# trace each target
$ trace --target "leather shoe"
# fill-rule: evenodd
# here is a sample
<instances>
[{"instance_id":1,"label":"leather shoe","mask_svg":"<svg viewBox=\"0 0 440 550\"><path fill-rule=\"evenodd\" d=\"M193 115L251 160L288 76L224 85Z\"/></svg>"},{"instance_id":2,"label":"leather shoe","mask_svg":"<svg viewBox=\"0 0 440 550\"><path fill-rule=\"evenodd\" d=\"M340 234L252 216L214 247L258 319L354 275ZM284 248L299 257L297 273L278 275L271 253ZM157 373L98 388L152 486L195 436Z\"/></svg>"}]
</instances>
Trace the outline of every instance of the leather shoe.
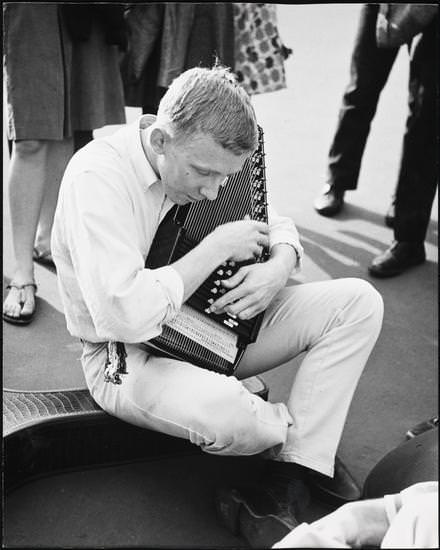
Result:
<instances>
[{"instance_id":1,"label":"leather shoe","mask_svg":"<svg viewBox=\"0 0 440 550\"><path fill-rule=\"evenodd\" d=\"M436 416L424 421L417 424L407 431L405 435L407 440L412 439L425 432L438 427L439 423L439 418L440 417Z\"/></svg>"},{"instance_id":2,"label":"leather shoe","mask_svg":"<svg viewBox=\"0 0 440 550\"><path fill-rule=\"evenodd\" d=\"M384 219L385 221L385 225L390 228L394 228L395 212L395 206L394 202L392 202L389 207L386 214Z\"/></svg>"},{"instance_id":3,"label":"leather shoe","mask_svg":"<svg viewBox=\"0 0 440 550\"><path fill-rule=\"evenodd\" d=\"M344 204L344 195L345 191L337 189L331 184L326 184L323 189L321 193L317 198L314 203L314 208L320 215L324 216L331 217L337 214L341 211Z\"/></svg>"},{"instance_id":4,"label":"leather shoe","mask_svg":"<svg viewBox=\"0 0 440 550\"><path fill-rule=\"evenodd\" d=\"M241 535L251 547L270 548L299 524L298 518L309 503L310 498L308 488L301 479L288 479L281 476L270 476L254 487L228 488L219 488L216 493L216 505L218 517L224 526L235 535Z\"/></svg>"},{"instance_id":5,"label":"leather shoe","mask_svg":"<svg viewBox=\"0 0 440 550\"><path fill-rule=\"evenodd\" d=\"M336 455L334 467L334 475L332 478L309 469L308 480L308 485L312 493L319 498L327 503L339 506L346 503L355 501L360 499L362 494L361 489L347 468L340 459Z\"/></svg>"},{"instance_id":6,"label":"leather shoe","mask_svg":"<svg viewBox=\"0 0 440 550\"><path fill-rule=\"evenodd\" d=\"M418 265L424 262L426 258L425 251L423 243L418 243L395 241L386 251L374 259L368 269L369 273L373 276L381 278L396 276L400 274L410 267Z\"/></svg>"}]
</instances>

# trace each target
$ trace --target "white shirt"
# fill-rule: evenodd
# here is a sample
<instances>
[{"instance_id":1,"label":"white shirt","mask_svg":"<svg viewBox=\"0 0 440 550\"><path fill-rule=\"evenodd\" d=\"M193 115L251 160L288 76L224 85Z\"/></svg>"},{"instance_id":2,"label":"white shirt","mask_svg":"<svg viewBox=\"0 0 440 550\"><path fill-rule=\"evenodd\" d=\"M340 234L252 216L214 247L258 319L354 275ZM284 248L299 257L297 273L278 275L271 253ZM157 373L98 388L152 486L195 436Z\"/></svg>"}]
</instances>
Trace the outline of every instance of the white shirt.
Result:
<instances>
[{"instance_id":1,"label":"white shirt","mask_svg":"<svg viewBox=\"0 0 440 550\"><path fill-rule=\"evenodd\" d=\"M129 343L144 342L159 335L163 324L169 322L181 307L184 291L182 278L172 266L150 269L145 268L145 261L159 224L173 204L165 195L162 184L146 157L141 143L139 126L154 122L155 116L145 115L138 120L117 130L113 135L92 141L74 155L68 165L62 180L52 233L51 250L57 268L58 284L69 332L74 336L93 342L113 340ZM303 253L296 228L290 219L278 216L269 208L270 244L287 243L295 248L298 259L293 273L299 270Z\"/></svg>"}]
</instances>

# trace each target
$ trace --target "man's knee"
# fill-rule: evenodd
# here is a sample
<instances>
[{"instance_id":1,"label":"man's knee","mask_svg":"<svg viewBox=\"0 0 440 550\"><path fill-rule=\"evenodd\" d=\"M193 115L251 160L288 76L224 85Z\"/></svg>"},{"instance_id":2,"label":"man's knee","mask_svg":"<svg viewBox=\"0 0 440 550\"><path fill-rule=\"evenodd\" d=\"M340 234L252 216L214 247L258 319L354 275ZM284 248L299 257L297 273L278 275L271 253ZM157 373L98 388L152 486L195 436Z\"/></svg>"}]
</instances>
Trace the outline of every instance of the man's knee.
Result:
<instances>
[{"instance_id":1,"label":"man's knee","mask_svg":"<svg viewBox=\"0 0 440 550\"><path fill-rule=\"evenodd\" d=\"M383 299L381 295L370 282L359 278L349 278L341 280L343 291L347 293L349 302L355 306L358 312L358 315L374 324L378 325L380 327L382 324L384 309Z\"/></svg>"}]
</instances>

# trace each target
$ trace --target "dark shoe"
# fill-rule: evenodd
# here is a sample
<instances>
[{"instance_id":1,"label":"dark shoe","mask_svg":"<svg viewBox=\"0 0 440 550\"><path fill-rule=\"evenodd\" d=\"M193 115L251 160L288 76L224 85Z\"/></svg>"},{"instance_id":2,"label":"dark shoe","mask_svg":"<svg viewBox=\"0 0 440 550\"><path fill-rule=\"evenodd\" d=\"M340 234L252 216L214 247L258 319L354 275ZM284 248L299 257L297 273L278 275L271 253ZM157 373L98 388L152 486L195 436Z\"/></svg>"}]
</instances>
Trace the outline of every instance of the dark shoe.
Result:
<instances>
[{"instance_id":1,"label":"dark shoe","mask_svg":"<svg viewBox=\"0 0 440 550\"><path fill-rule=\"evenodd\" d=\"M412 439L417 436L439 426L439 418L440 417L436 416L426 421L417 424L407 431L405 435L407 440Z\"/></svg>"},{"instance_id":2,"label":"dark shoe","mask_svg":"<svg viewBox=\"0 0 440 550\"><path fill-rule=\"evenodd\" d=\"M43 266L51 269L56 270L56 267L51 254L50 250L40 250L36 245L33 250L33 260Z\"/></svg>"},{"instance_id":3,"label":"dark shoe","mask_svg":"<svg viewBox=\"0 0 440 550\"><path fill-rule=\"evenodd\" d=\"M299 523L297 518L308 505L310 499L308 490L304 482L300 479L291 479L275 476L270 476L255 487L229 488L221 488L216 491L216 506L218 515L223 525L236 536L241 535L251 547L258 547L269 548L290 532Z\"/></svg>"},{"instance_id":4,"label":"dark shoe","mask_svg":"<svg viewBox=\"0 0 440 550\"><path fill-rule=\"evenodd\" d=\"M20 285L14 283L10 283L6 288L16 293L16 299L21 307L22 308L25 302L26 298L24 294L26 288L29 287L33 288L34 295L37 291L37 286L34 282ZM20 325L28 325L33 319L35 312L35 307L32 312L28 314L21 313L17 316L12 316L5 312L2 313L3 320L11 324Z\"/></svg>"},{"instance_id":5,"label":"dark shoe","mask_svg":"<svg viewBox=\"0 0 440 550\"><path fill-rule=\"evenodd\" d=\"M344 204L344 195L345 191L336 189L335 187L329 184L326 184L320 196L315 200L314 205L315 210L321 215L324 216L331 217L337 214L341 211Z\"/></svg>"},{"instance_id":6,"label":"dark shoe","mask_svg":"<svg viewBox=\"0 0 440 550\"><path fill-rule=\"evenodd\" d=\"M424 262L426 258L425 254L424 243L419 243L403 242L395 241L385 252L375 258L368 269L369 273L373 276L383 278L395 276L400 274L410 267L418 265Z\"/></svg>"},{"instance_id":7,"label":"dark shoe","mask_svg":"<svg viewBox=\"0 0 440 550\"><path fill-rule=\"evenodd\" d=\"M392 202L389 207L384 219L385 219L385 225L390 228L394 228L395 210L395 206L394 202Z\"/></svg>"},{"instance_id":8,"label":"dark shoe","mask_svg":"<svg viewBox=\"0 0 440 550\"><path fill-rule=\"evenodd\" d=\"M338 457L335 457L334 476L333 478L323 475L310 469L308 476L308 485L312 493L326 502L340 506L340 505L361 499L361 489L346 467Z\"/></svg>"}]
</instances>

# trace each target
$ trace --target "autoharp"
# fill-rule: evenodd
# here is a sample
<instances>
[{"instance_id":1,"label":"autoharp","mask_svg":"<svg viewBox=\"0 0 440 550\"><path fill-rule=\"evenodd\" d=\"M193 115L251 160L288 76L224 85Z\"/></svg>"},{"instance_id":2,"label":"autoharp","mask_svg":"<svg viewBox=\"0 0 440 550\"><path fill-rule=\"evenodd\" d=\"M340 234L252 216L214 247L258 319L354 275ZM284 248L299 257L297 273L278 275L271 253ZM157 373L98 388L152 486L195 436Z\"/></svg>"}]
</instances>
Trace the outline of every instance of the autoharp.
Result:
<instances>
[{"instance_id":1,"label":"autoharp","mask_svg":"<svg viewBox=\"0 0 440 550\"><path fill-rule=\"evenodd\" d=\"M267 261L269 251L264 249L262 255L256 260L244 262L227 262L219 266L186 301L173 321L164 325L161 335L143 343L150 353L187 361L202 368L229 375L235 371L248 344L255 341L261 324L263 312L251 319L243 320L227 314L208 314L207 309L225 290L220 281L230 277L243 265L259 261ZM217 198L213 201L205 200L177 207L173 215L164 219L159 226L146 261L146 267L154 269L174 262L188 252L219 225L242 219L247 215L254 220L267 222L267 207L265 173L263 132L259 126L258 148L246 161L241 171L228 178L227 185L220 188Z\"/></svg>"}]
</instances>

